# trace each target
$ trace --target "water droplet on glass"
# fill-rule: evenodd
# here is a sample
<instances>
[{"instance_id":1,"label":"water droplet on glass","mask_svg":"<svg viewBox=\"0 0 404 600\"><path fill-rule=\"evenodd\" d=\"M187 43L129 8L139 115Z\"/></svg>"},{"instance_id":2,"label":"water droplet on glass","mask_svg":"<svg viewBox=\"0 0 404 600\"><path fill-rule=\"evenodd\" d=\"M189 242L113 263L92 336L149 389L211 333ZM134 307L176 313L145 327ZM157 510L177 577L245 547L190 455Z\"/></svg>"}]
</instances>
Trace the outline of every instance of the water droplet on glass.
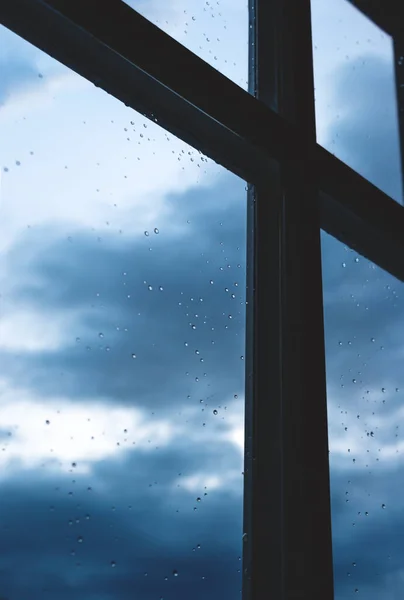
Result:
<instances>
[{"instance_id":1,"label":"water droplet on glass","mask_svg":"<svg viewBox=\"0 0 404 600\"><path fill-rule=\"evenodd\" d=\"M153 289L151 285L149 285L148 288L149 291L153 291L151 290Z\"/></svg>"},{"instance_id":2,"label":"water droplet on glass","mask_svg":"<svg viewBox=\"0 0 404 600\"><path fill-rule=\"evenodd\" d=\"M159 291L163 291L163 287L161 286L159 286Z\"/></svg>"},{"instance_id":3,"label":"water droplet on glass","mask_svg":"<svg viewBox=\"0 0 404 600\"><path fill-rule=\"evenodd\" d=\"M149 236L149 232L148 231L144 231L144 234L146 237Z\"/></svg>"},{"instance_id":4,"label":"water droplet on glass","mask_svg":"<svg viewBox=\"0 0 404 600\"><path fill-rule=\"evenodd\" d=\"M173 570L173 576L176 577L178 576L178 571L177 570Z\"/></svg>"},{"instance_id":5,"label":"water droplet on glass","mask_svg":"<svg viewBox=\"0 0 404 600\"><path fill-rule=\"evenodd\" d=\"M50 421L48 420L46 420L46 424L49 425L50 423Z\"/></svg>"},{"instance_id":6,"label":"water droplet on glass","mask_svg":"<svg viewBox=\"0 0 404 600\"><path fill-rule=\"evenodd\" d=\"M101 331L99 334L99 338L103 338L104 336L104 335Z\"/></svg>"},{"instance_id":7,"label":"water droplet on glass","mask_svg":"<svg viewBox=\"0 0 404 600\"><path fill-rule=\"evenodd\" d=\"M77 539L78 543L82 543L83 541L83 537L81 536L80 535Z\"/></svg>"},{"instance_id":8,"label":"water droplet on glass","mask_svg":"<svg viewBox=\"0 0 404 600\"><path fill-rule=\"evenodd\" d=\"M219 414L218 413L218 412L215 408L213 411L214 416L215 415Z\"/></svg>"},{"instance_id":9,"label":"water droplet on glass","mask_svg":"<svg viewBox=\"0 0 404 600\"><path fill-rule=\"evenodd\" d=\"M133 358L131 359L136 359L137 357L138 356L134 353L132 353L131 357Z\"/></svg>"},{"instance_id":10,"label":"water droplet on glass","mask_svg":"<svg viewBox=\"0 0 404 600\"><path fill-rule=\"evenodd\" d=\"M112 568L116 567L116 562L115 561L111 561L111 564L110 562Z\"/></svg>"},{"instance_id":11,"label":"water droplet on glass","mask_svg":"<svg viewBox=\"0 0 404 600\"><path fill-rule=\"evenodd\" d=\"M344 261L342 264L343 269L344 268L346 267L346 263Z\"/></svg>"},{"instance_id":12,"label":"water droplet on glass","mask_svg":"<svg viewBox=\"0 0 404 600\"><path fill-rule=\"evenodd\" d=\"M154 228L154 232L155 234L159 234L159 229L158 228Z\"/></svg>"},{"instance_id":13,"label":"water droplet on glass","mask_svg":"<svg viewBox=\"0 0 404 600\"><path fill-rule=\"evenodd\" d=\"M385 509L386 507L386 506L384 503L381 505L382 509Z\"/></svg>"}]
</instances>

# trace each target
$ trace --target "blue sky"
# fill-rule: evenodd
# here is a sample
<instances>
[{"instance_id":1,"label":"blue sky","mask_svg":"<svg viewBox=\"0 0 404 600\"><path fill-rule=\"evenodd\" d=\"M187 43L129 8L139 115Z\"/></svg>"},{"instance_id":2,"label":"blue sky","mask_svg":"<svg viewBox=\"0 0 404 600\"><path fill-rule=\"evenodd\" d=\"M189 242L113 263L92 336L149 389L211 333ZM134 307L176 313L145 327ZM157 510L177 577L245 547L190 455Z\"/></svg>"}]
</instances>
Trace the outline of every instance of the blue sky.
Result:
<instances>
[{"instance_id":1,"label":"blue sky","mask_svg":"<svg viewBox=\"0 0 404 600\"><path fill-rule=\"evenodd\" d=\"M0 32L0 186L1 311L0 332L0 482L3 499L0 510L0 597L22 600L32 595L45 598L100 600L132 598L135 593L144 600L240 597L242 534L246 193L243 181L1 27ZM393 493L401 473L401 395L400 284L324 234L323 255L330 445L337 600L351 596L357 588L369 598L397 599L403 576L399 559L400 503ZM390 40L346 3L315 0L313 15L318 141L399 201L401 193ZM242 86L246 87L248 22L245 2L172 2L127 2Z\"/></svg>"}]
</instances>

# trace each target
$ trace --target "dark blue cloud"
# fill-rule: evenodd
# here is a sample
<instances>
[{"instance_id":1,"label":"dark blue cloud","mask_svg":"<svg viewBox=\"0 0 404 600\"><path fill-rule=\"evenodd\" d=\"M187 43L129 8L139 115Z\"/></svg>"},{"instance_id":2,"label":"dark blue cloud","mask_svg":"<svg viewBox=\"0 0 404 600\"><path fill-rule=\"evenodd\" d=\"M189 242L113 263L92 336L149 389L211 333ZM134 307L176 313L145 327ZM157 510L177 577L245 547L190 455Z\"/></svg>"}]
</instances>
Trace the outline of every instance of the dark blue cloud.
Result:
<instances>
[{"instance_id":1,"label":"dark blue cloud","mask_svg":"<svg viewBox=\"0 0 404 600\"><path fill-rule=\"evenodd\" d=\"M323 256L327 373L329 404L329 423L331 439L331 475L333 542L336 600L344 600L357 590L368 598L399 598L401 594L401 541L404 524L402 517L403 504L399 493L404 479L404 466L402 460L402 449L397 444L403 440L401 411L404 386L404 378L402 366L404 313L402 299L402 284L338 242L323 235ZM342 448L336 452L336 437Z\"/></svg>"},{"instance_id":2,"label":"dark blue cloud","mask_svg":"<svg viewBox=\"0 0 404 600\"><path fill-rule=\"evenodd\" d=\"M159 222L160 233L126 239L113 231L101 239L92 231L26 230L7 256L7 270L12 282L5 296L19 310L38 310L52 319L76 311L76 327L68 333L66 342L58 350L29 352L1 351L1 374L11 387L33 393L45 403L61 396L78 405L92 402L140 408L147 412L149 423L165 417L199 434L176 439L167 447L158 447L151 432L148 451L136 447L137 431L125 431L113 442L127 448L125 461L111 458L96 462L92 474L53 475L45 466L26 472L17 463L15 476L2 483L0 557L1 582L6 596L19 600L33 594L46 598L134 598L221 598L241 593L242 497L241 457L232 443L214 439L226 431L226 418L234 416L244 385L245 255L246 204L245 184L229 174L208 190L202 188L168 198L171 214L185 225L181 233L169 233ZM237 472L239 481L228 488L200 484L196 493L177 481L197 474L227 476L229 472Z\"/></svg>"}]
</instances>

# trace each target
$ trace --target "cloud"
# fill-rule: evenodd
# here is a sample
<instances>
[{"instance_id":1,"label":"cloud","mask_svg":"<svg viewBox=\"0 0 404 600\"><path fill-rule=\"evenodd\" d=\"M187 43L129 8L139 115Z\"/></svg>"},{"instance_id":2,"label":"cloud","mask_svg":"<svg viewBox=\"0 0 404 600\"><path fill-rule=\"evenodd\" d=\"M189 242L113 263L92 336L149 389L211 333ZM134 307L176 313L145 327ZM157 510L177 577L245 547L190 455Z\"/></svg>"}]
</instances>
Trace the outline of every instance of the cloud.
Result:
<instances>
[{"instance_id":1,"label":"cloud","mask_svg":"<svg viewBox=\"0 0 404 600\"><path fill-rule=\"evenodd\" d=\"M238 593L241 585L242 481L244 356L246 184L229 174L206 186L168 196L166 218L157 219L155 231L123 237L113 230L102 235L82 228L41 226L21 232L3 260L3 323L1 351L1 425L4 431L2 491L7 499L2 505L3 527L1 543L8 550L0 566L4 594L19 600L31 592L79 598L130 598L134 592L151 599L173 595L216 598ZM29 513L29 531L22 520L23 512ZM170 218L183 222L181 227L170 227ZM136 208L127 217L136 220Z\"/></svg>"},{"instance_id":2,"label":"cloud","mask_svg":"<svg viewBox=\"0 0 404 600\"><path fill-rule=\"evenodd\" d=\"M402 501L396 491L404 476L403 441L404 414L402 408L404 381L401 368L403 353L402 334L404 322L402 307L402 284L386 273L324 233L322 238L323 260L327 375L334 560L336 600L341 600L356 589L370 599L379 597L395 599L401 595L400 533L404 524L402 520Z\"/></svg>"}]
</instances>

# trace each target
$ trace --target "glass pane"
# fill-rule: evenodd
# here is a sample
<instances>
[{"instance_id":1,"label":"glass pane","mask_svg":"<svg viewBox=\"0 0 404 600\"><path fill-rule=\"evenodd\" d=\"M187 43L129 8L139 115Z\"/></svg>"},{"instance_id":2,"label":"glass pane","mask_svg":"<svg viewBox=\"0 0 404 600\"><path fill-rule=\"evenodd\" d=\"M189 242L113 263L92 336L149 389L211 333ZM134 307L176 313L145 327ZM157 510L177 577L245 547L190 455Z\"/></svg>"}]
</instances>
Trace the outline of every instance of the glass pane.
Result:
<instances>
[{"instance_id":1,"label":"glass pane","mask_svg":"<svg viewBox=\"0 0 404 600\"><path fill-rule=\"evenodd\" d=\"M404 420L403 401L404 379L403 359L404 351L404 285L388 274L326 234L322 234L328 410L328 421L331 480L334 567L335 575L335 600L345 600L353 596L374 600L378 599L397 600L403 596L403 554L402 541L404 533L402 488L404 484Z\"/></svg>"},{"instance_id":2,"label":"glass pane","mask_svg":"<svg viewBox=\"0 0 404 600\"><path fill-rule=\"evenodd\" d=\"M0 514L1 596L14 600L33 598L89 600L238 598L241 583L243 455L246 204L245 183L193 149L4 29L0 29L2 86L0 122L1 207L0 226L1 325L0 330L0 433L1 437Z\"/></svg>"},{"instance_id":3,"label":"glass pane","mask_svg":"<svg viewBox=\"0 0 404 600\"><path fill-rule=\"evenodd\" d=\"M167 0L163 2L159 0L123 0L129 5L191 51L225 75L244 89L248 89L248 0Z\"/></svg>"},{"instance_id":4,"label":"glass pane","mask_svg":"<svg viewBox=\"0 0 404 600\"><path fill-rule=\"evenodd\" d=\"M398 118L395 84L394 55L392 39L347 0L311 0L312 18L317 137L319 143L386 193L401 203L403 198L401 176Z\"/></svg>"}]
</instances>

